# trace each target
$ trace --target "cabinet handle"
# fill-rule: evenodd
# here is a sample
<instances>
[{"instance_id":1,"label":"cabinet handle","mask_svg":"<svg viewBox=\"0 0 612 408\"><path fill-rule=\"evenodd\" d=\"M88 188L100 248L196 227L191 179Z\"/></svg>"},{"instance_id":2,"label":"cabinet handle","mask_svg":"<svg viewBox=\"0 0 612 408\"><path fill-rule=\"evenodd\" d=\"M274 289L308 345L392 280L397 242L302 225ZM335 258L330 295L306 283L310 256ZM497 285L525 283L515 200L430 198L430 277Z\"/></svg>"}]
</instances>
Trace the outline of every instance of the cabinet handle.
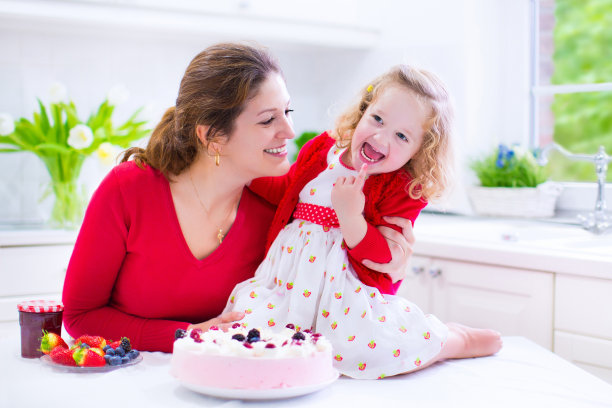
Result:
<instances>
[{"instance_id":1,"label":"cabinet handle","mask_svg":"<svg viewBox=\"0 0 612 408\"><path fill-rule=\"evenodd\" d=\"M424 272L425 270L426 269L422 266L414 266L413 265L412 270L415 275L418 275Z\"/></svg>"},{"instance_id":2,"label":"cabinet handle","mask_svg":"<svg viewBox=\"0 0 612 408\"><path fill-rule=\"evenodd\" d=\"M429 273L432 278L436 278L440 276L442 274L442 270L439 268L431 268L429 271Z\"/></svg>"}]
</instances>

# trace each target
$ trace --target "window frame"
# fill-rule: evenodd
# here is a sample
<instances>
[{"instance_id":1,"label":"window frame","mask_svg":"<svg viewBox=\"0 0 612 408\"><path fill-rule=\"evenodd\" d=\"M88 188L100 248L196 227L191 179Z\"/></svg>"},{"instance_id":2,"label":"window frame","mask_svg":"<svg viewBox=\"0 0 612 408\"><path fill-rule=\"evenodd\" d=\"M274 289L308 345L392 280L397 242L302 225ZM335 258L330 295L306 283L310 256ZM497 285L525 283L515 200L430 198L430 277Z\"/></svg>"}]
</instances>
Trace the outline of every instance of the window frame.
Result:
<instances>
[{"instance_id":1,"label":"window frame","mask_svg":"<svg viewBox=\"0 0 612 408\"><path fill-rule=\"evenodd\" d=\"M541 0L530 0L530 24L531 28L530 61L529 136L529 147L535 149L544 147L540 141L541 132L540 123L540 100L542 96L589 92L612 91L612 82L599 83L567 84L558 85L554 84L544 85L540 84L540 38L540 12ZM564 191L557 205L559 210L574 211L592 210L595 202L595 191L598 184L594 182L562 181L558 183L564 186ZM608 208L612 207L612 180L606 180L606 200ZM611 156L612 152L605 152Z\"/></svg>"}]
</instances>

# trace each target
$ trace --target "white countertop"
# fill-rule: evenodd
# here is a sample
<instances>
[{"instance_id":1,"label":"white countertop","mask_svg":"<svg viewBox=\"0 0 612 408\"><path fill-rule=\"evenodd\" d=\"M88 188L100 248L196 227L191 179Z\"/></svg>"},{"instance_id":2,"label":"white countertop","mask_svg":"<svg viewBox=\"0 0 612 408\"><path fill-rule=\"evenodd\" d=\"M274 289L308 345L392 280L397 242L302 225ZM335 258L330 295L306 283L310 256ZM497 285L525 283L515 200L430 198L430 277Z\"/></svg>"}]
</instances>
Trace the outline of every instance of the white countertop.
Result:
<instances>
[{"instance_id":1,"label":"white countertop","mask_svg":"<svg viewBox=\"0 0 612 408\"><path fill-rule=\"evenodd\" d=\"M431 214L423 213L417 220L414 228L416 239L414 254L419 255L537 270L612 279L612 234L602 235L595 235L575 225L519 219L503 219Z\"/></svg>"},{"instance_id":2,"label":"white countertop","mask_svg":"<svg viewBox=\"0 0 612 408\"><path fill-rule=\"evenodd\" d=\"M93 408L124 407L209 407L246 405L256 407L262 406L295 407L394 407L398 406L429 407L556 407L593 407L612 406L612 386L571 364L532 342L520 337L504 337L504 347L497 355L484 358L443 361L419 372L377 380L354 380L342 377L330 386L318 392L289 400L248 402L223 400L195 393L184 387L169 374L170 353L142 353L143 361L139 364L103 373L69 373L46 365L37 359L21 359L18 333L14 332L0 339L0 406L25 408L34 407Z\"/></svg>"}]
</instances>

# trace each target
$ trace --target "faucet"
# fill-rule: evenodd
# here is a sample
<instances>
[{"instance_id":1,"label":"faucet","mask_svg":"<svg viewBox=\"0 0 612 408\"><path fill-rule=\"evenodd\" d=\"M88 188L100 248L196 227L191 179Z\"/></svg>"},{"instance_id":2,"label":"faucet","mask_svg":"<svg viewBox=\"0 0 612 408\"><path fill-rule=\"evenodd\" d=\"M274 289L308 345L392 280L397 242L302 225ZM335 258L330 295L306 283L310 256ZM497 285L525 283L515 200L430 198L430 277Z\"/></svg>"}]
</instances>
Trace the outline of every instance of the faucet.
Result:
<instances>
[{"instance_id":1,"label":"faucet","mask_svg":"<svg viewBox=\"0 0 612 408\"><path fill-rule=\"evenodd\" d=\"M605 186L608 164L612 159L605 151L604 146L600 146L598 152L593 155L571 153L559 145L553 142L542 148L537 156L537 163L543 166L547 164L548 160L548 155L551 151L556 150L571 160L594 162L597 176L597 197L594 211L585 215L579 214L578 218L583 228L596 234L602 234L610 228L612 228L612 217L606 214Z\"/></svg>"}]
</instances>

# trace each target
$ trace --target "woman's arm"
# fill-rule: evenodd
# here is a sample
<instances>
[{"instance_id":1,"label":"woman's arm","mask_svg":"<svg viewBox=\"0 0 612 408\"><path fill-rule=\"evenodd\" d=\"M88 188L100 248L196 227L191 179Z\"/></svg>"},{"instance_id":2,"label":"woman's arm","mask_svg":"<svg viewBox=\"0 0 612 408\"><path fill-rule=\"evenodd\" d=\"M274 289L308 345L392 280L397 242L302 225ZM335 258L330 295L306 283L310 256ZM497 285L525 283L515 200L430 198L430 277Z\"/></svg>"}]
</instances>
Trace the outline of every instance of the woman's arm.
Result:
<instances>
[{"instance_id":1,"label":"woman's arm","mask_svg":"<svg viewBox=\"0 0 612 408\"><path fill-rule=\"evenodd\" d=\"M390 217L383 217L384 221L401 228L401 233L389 227L383 226L376 227L384 237L390 250L392 259L387 263L380 263L374 262L368 259L363 259L362 264L367 268L374 271L386 274L391 278L392 284L405 279L408 270L407 267L413 252L413 246L415 242L415 238L410 220L406 218L388 216Z\"/></svg>"},{"instance_id":2,"label":"woman's arm","mask_svg":"<svg viewBox=\"0 0 612 408\"><path fill-rule=\"evenodd\" d=\"M95 192L90 202L69 263L63 289L64 323L67 331L73 338L84 334L100 335L106 338L117 339L123 336L129 337L136 349L155 351L171 351L174 332L177 328L186 328L189 323L162 319L146 319L122 312L113 300L115 285L126 256L126 249L130 225L130 216L124 205L117 175L112 170ZM147 281L143 281L140 288L134 288L134 296L146 296Z\"/></svg>"}]
</instances>

